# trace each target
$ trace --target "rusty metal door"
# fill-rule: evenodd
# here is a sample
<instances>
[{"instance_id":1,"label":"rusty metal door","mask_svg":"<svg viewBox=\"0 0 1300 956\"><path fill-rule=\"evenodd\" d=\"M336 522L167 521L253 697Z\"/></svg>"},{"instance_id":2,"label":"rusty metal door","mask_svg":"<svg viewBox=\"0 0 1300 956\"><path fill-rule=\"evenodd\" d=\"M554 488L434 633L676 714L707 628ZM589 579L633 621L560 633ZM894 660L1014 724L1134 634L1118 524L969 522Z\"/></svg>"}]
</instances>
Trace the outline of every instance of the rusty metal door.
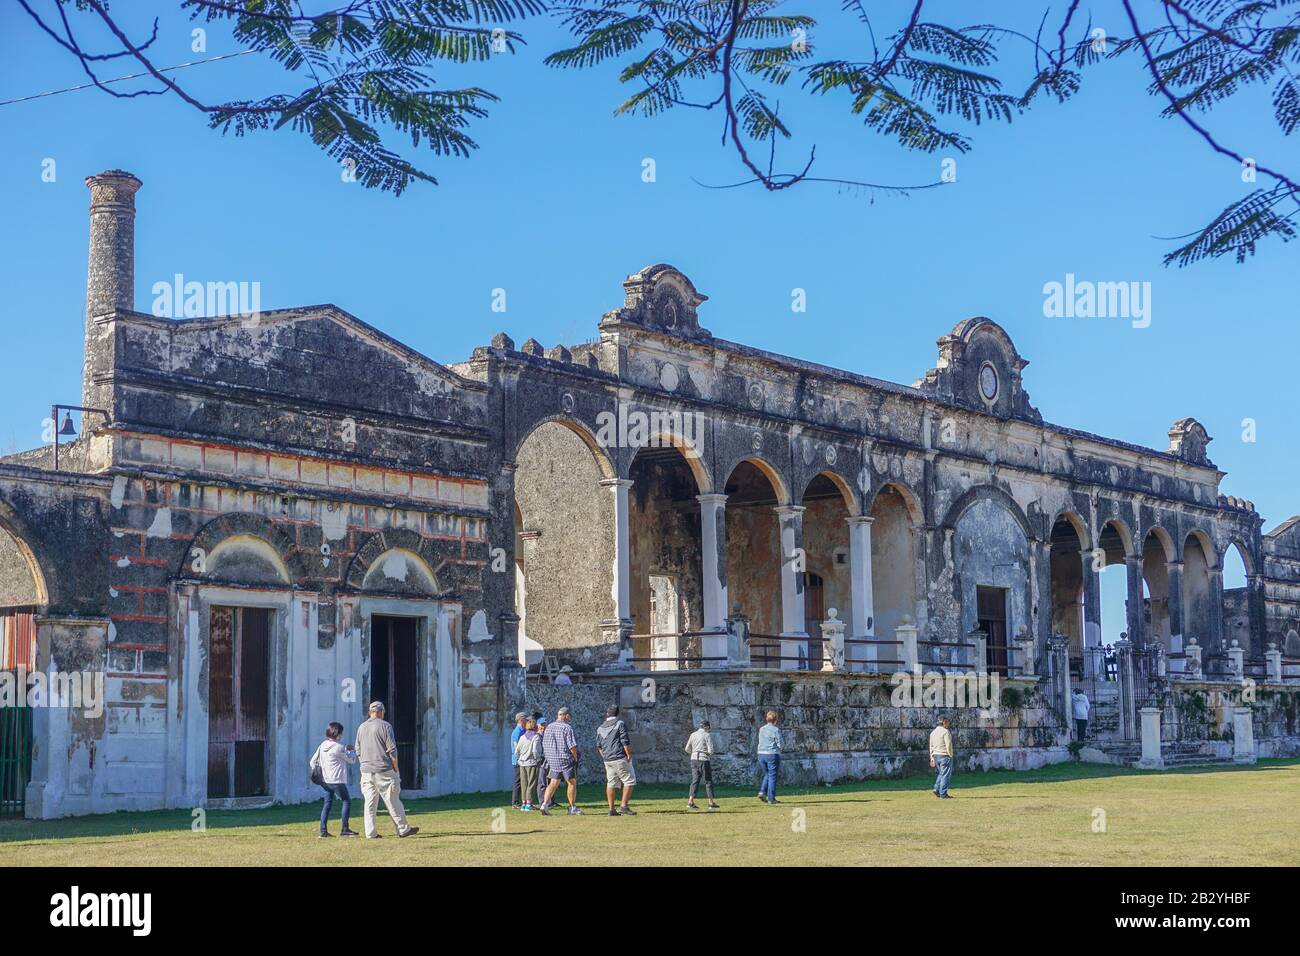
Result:
<instances>
[{"instance_id":1,"label":"rusty metal door","mask_svg":"<svg viewBox=\"0 0 1300 956\"><path fill-rule=\"evenodd\" d=\"M270 610L255 608L215 607L211 609L209 639L209 713L208 796L214 798L267 795L267 743L269 719Z\"/></svg>"}]
</instances>

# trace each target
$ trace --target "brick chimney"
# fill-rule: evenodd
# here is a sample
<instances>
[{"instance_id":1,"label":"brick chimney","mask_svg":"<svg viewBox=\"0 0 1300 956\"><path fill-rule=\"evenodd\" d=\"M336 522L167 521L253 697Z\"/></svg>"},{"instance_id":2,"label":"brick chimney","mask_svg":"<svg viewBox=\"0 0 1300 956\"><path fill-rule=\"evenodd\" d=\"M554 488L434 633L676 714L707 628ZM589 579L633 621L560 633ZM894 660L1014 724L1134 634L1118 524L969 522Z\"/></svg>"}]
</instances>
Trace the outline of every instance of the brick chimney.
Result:
<instances>
[{"instance_id":1,"label":"brick chimney","mask_svg":"<svg viewBox=\"0 0 1300 956\"><path fill-rule=\"evenodd\" d=\"M89 259L87 285L82 405L113 410L110 380L115 363L115 325L110 318L114 309L131 310L134 304L134 246L135 194L142 184L133 174L119 170L109 170L85 179L91 193Z\"/></svg>"}]
</instances>

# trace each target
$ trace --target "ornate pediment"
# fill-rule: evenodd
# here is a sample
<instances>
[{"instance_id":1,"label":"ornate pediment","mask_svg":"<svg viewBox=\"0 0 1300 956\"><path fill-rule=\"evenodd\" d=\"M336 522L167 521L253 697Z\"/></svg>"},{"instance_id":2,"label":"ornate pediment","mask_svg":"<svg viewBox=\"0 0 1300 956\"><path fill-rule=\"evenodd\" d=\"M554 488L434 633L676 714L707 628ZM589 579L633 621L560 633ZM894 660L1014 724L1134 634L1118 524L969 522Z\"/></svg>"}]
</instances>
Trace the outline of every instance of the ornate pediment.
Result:
<instances>
[{"instance_id":1,"label":"ornate pediment","mask_svg":"<svg viewBox=\"0 0 1300 956\"><path fill-rule=\"evenodd\" d=\"M1212 440L1204 426L1193 418L1186 418L1175 422L1168 433L1170 441L1168 452L1192 464L1214 467L1208 458L1207 447Z\"/></svg>"},{"instance_id":2,"label":"ornate pediment","mask_svg":"<svg viewBox=\"0 0 1300 956\"><path fill-rule=\"evenodd\" d=\"M1013 417L1038 422L1042 417L1024 392L1021 374L1028 362L1020 356L1009 336L1002 327L988 318L978 317L961 321L951 333L938 339L939 353L937 363L916 386L942 400L1004 417Z\"/></svg>"},{"instance_id":3,"label":"ornate pediment","mask_svg":"<svg viewBox=\"0 0 1300 956\"><path fill-rule=\"evenodd\" d=\"M628 323L666 334L688 339L706 339L711 337L710 333L699 325L697 307L708 298L698 292L686 276L668 264L656 264L631 275L624 282L626 295L624 307L606 314L601 323L602 328Z\"/></svg>"}]
</instances>

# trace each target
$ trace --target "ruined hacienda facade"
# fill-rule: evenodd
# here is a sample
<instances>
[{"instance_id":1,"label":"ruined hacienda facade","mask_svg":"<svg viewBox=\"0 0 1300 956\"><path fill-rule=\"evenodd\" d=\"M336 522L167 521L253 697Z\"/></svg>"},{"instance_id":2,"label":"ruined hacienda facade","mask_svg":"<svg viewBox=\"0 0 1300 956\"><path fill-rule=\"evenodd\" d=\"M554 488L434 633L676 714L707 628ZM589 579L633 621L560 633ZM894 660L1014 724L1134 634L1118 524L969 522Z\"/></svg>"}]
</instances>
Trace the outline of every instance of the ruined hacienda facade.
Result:
<instances>
[{"instance_id":1,"label":"ruined hacienda facade","mask_svg":"<svg viewBox=\"0 0 1300 956\"><path fill-rule=\"evenodd\" d=\"M996 322L969 318L940 339L935 367L907 387L719 340L699 323L703 297L677 269L657 264L626 279L624 306L605 315L592 342L547 348L499 334L461 363L438 364L331 304L232 317L168 319L133 310L136 178L114 170L92 178L89 262L81 436L61 446L57 471L49 445L0 461L0 613L7 658L47 672L102 670L107 698L101 714L34 708L27 815L313 800L304 762L330 719L355 728L369 699L384 698L396 727L406 790L430 794L505 787L510 714L524 704L572 703L582 722L613 698L625 703L649 779L672 777L684 735L703 714L712 717L725 776L743 777L759 710L786 707L796 775L819 780L900 770L915 756L934 711L889 707L889 673L919 665L997 674L1019 691L1013 706L958 715L958 744L977 766L1025 766L1068 757L1063 694L1102 671L1100 572L1122 566L1129 593L1122 665L1142 673L1116 682L1114 739L1138 738L1138 708L1167 707L1166 738L1190 739L1167 687L1203 694L1212 708L1196 739L1242 737L1236 686L1249 676L1267 691L1254 719L1261 752L1288 752L1299 738L1291 660L1300 656L1300 518L1265 534L1251 503L1221 495L1204 428L1191 417L1175 423L1161 452L1045 423L1024 389L1025 360ZM1247 569L1247 587L1224 592L1221 571L1227 549L1237 548ZM570 665L572 688L531 676Z\"/></svg>"}]
</instances>

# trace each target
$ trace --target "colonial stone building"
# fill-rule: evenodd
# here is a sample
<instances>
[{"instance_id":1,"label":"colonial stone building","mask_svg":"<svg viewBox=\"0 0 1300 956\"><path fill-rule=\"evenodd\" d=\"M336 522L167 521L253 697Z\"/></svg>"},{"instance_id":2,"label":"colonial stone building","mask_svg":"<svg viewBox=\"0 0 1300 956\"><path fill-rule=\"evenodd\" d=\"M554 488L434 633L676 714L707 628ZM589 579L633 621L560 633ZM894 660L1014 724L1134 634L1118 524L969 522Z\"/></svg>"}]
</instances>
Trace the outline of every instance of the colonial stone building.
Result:
<instances>
[{"instance_id":1,"label":"colonial stone building","mask_svg":"<svg viewBox=\"0 0 1300 956\"><path fill-rule=\"evenodd\" d=\"M1123 566L1129 595L1125 630L1134 649L1162 649L1161 673L1200 679L1222 667L1263 672L1269 644L1300 658L1300 518L1265 533L1251 503L1221 495L1205 429L1191 417L1172 424L1167 450L1139 447L1045 422L1028 397L1023 357L997 322L968 318L940 339L934 366L912 385L895 384L718 339L699 323L705 297L675 268L658 264L627 277L624 305L604 315L592 342L547 348L499 334L463 362L441 365L331 304L209 318L165 319L133 309L136 177L116 170L92 177L82 435L56 449L46 446L0 461L0 667L104 673L103 713L34 707L23 798L28 816L314 799L303 764L329 719L354 728L370 698L385 699L398 735L405 789L427 794L504 787L509 714L527 698L525 670L567 665L627 697L629 671L679 671L702 703L675 710L684 726L710 705L735 710L731 752L743 754L753 710L776 701L773 671L837 672L819 692L826 706L846 707L897 668L926 664L997 672L1037 697L1016 738L994 717L968 723L984 765L1023 765L1026 751L1059 760L1066 737L1059 697L1038 689L1087 678L1101 656L1100 572ZM836 754L871 749L852 710L839 709ZM1227 549L1238 548L1248 572L1244 590L1224 592L1221 571ZM843 758L820 777L875 772L881 764ZM914 746L895 731L890 748Z\"/></svg>"}]
</instances>

